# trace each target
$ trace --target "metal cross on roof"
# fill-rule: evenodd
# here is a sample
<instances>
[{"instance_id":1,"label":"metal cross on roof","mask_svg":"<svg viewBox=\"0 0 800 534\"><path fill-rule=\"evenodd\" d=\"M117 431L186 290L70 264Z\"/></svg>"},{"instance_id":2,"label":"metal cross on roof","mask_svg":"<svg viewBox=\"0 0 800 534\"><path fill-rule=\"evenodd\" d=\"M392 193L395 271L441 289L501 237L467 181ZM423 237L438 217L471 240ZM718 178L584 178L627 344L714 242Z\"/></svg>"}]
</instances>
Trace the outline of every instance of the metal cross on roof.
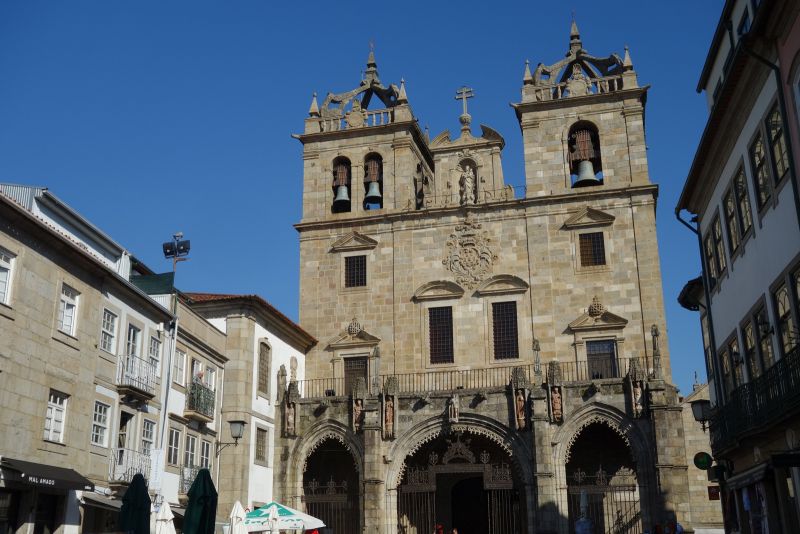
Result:
<instances>
[{"instance_id":1,"label":"metal cross on roof","mask_svg":"<svg viewBox=\"0 0 800 534\"><path fill-rule=\"evenodd\" d=\"M457 90L455 98L457 100L461 99L463 103L463 114L467 116L467 99L472 98L475 96L472 88L467 87L463 86Z\"/></svg>"}]
</instances>

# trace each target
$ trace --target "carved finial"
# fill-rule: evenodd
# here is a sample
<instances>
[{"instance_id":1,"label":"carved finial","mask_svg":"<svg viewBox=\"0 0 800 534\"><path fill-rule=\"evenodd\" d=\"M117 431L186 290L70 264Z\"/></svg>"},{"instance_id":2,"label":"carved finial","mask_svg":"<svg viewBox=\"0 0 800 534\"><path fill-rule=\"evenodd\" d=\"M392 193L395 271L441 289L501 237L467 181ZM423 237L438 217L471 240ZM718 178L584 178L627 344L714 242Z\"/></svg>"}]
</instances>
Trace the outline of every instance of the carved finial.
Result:
<instances>
[{"instance_id":1,"label":"carved finial","mask_svg":"<svg viewBox=\"0 0 800 534\"><path fill-rule=\"evenodd\" d=\"M525 63L525 67L523 79L523 83L525 84L529 84L533 83L533 78L531 74L530 67L530 61L526 59Z\"/></svg>"},{"instance_id":2,"label":"carved finial","mask_svg":"<svg viewBox=\"0 0 800 534\"><path fill-rule=\"evenodd\" d=\"M430 142L430 132L429 127L427 124L425 127L425 138L428 143Z\"/></svg>"},{"instance_id":3,"label":"carved finial","mask_svg":"<svg viewBox=\"0 0 800 534\"><path fill-rule=\"evenodd\" d=\"M355 317L354 316L351 322L348 326L348 333L351 335L355 335L359 334L362 330L362 327Z\"/></svg>"},{"instance_id":4,"label":"carved finial","mask_svg":"<svg viewBox=\"0 0 800 534\"><path fill-rule=\"evenodd\" d=\"M596 295L592 300L592 302L588 309L588 313L590 317L596 318L602 315L605 311L604 307Z\"/></svg>"},{"instance_id":5,"label":"carved finial","mask_svg":"<svg viewBox=\"0 0 800 534\"><path fill-rule=\"evenodd\" d=\"M574 51L578 50L582 48L582 44L579 31L573 14L573 16L570 31L570 51Z\"/></svg>"},{"instance_id":6,"label":"carved finial","mask_svg":"<svg viewBox=\"0 0 800 534\"><path fill-rule=\"evenodd\" d=\"M624 70L632 70L633 68L632 61L631 59L628 45L625 45L624 49L625 51L623 62L623 66Z\"/></svg>"},{"instance_id":7,"label":"carved finial","mask_svg":"<svg viewBox=\"0 0 800 534\"><path fill-rule=\"evenodd\" d=\"M471 117L467 110L467 99L474 97L473 89L465 86L463 86L457 90L455 98L457 100L462 100L463 106L463 112L459 119L462 125L461 129L463 133L467 133L470 131Z\"/></svg>"},{"instance_id":8,"label":"carved finial","mask_svg":"<svg viewBox=\"0 0 800 534\"><path fill-rule=\"evenodd\" d=\"M403 104L408 102L408 100L405 87L405 82L403 78L401 78L401 83L397 98L397 103L399 104Z\"/></svg>"},{"instance_id":9,"label":"carved finial","mask_svg":"<svg viewBox=\"0 0 800 534\"><path fill-rule=\"evenodd\" d=\"M309 116L314 117L319 117L320 113L317 101L317 94L318 93L314 92L312 97L312 101L309 110Z\"/></svg>"},{"instance_id":10,"label":"carved finial","mask_svg":"<svg viewBox=\"0 0 800 534\"><path fill-rule=\"evenodd\" d=\"M367 67L376 67L375 55L374 53L375 45L373 40L370 40L369 45L370 50L369 53L367 63Z\"/></svg>"}]
</instances>

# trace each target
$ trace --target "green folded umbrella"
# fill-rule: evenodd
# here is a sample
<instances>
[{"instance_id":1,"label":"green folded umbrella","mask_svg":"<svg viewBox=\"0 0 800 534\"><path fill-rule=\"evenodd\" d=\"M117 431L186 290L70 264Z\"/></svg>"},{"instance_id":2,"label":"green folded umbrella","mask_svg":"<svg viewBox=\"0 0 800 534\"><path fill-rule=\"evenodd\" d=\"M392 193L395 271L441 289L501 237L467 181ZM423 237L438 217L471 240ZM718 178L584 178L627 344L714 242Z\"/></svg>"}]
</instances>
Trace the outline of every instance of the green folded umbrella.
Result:
<instances>
[{"instance_id":1,"label":"green folded umbrella","mask_svg":"<svg viewBox=\"0 0 800 534\"><path fill-rule=\"evenodd\" d=\"M120 530L126 533L141 534L150 534L150 517L151 501L148 492L145 480L142 474L138 473L134 476L122 499L122 504L119 517Z\"/></svg>"},{"instance_id":2,"label":"green folded umbrella","mask_svg":"<svg viewBox=\"0 0 800 534\"><path fill-rule=\"evenodd\" d=\"M209 470L204 468L199 471L188 493L189 501L184 515L183 534L213 534L215 529L217 502L218 495L213 483Z\"/></svg>"}]
</instances>

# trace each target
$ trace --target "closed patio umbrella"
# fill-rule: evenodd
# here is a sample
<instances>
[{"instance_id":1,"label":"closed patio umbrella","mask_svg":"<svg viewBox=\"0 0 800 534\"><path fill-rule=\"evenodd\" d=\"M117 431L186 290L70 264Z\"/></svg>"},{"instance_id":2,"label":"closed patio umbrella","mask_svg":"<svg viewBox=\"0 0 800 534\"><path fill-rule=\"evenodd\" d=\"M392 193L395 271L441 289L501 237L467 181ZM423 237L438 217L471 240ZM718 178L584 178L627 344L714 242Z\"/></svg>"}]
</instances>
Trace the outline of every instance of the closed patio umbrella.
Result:
<instances>
[{"instance_id":1,"label":"closed patio umbrella","mask_svg":"<svg viewBox=\"0 0 800 534\"><path fill-rule=\"evenodd\" d=\"M218 495L213 483L209 470L204 468L199 471L188 493L189 501L184 515L183 534L213 534L215 529L217 502Z\"/></svg>"},{"instance_id":2,"label":"closed patio umbrella","mask_svg":"<svg viewBox=\"0 0 800 534\"><path fill-rule=\"evenodd\" d=\"M244 524L245 517L246 513L243 507L239 501L236 501L229 516L230 520L230 530L228 534L247 534L247 529Z\"/></svg>"},{"instance_id":3,"label":"closed patio umbrella","mask_svg":"<svg viewBox=\"0 0 800 534\"><path fill-rule=\"evenodd\" d=\"M137 534L150 534L150 514L151 502L144 477L141 473L134 474L134 476L122 499L122 505L120 510L119 523L119 527L122 532Z\"/></svg>"},{"instance_id":4,"label":"closed patio umbrella","mask_svg":"<svg viewBox=\"0 0 800 534\"><path fill-rule=\"evenodd\" d=\"M155 517L155 534L176 534L174 523L174 515L168 502L164 501Z\"/></svg>"}]
</instances>

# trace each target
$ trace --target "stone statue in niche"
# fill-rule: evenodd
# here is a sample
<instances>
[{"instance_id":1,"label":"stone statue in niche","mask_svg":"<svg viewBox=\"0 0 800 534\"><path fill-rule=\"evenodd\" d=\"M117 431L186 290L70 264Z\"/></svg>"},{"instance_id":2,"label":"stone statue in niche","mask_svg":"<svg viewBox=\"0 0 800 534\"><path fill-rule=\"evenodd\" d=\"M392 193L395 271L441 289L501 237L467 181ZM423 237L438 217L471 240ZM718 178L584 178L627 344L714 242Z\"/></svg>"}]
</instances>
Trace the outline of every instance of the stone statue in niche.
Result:
<instances>
[{"instance_id":1,"label":"stone statue in niche","mask_svg":"<svg viewBox=\"0 0 800 534\"><path fill-rule=\"evenodd\" d=\"M394 399L390 396L385 397L384 414L384 438L390 438L394 437Z\"/></svg>"},{"instance_id":2,"label":"stone statue in niche","mask_svg":"<svg viewBox=\"0 0 800 534\"><path fill-rule=\"evenodd\" d=\"M551 413L553 422L561 422L563 419L563 408L561 392L561 388L558 386L553 386L551 389Z\"/></svg>"},{"instance_id":3,"label":"stone statue in niche","mask_svg":"<svg viewBox=\"0 0 800 534\"><path fill-rule=\"evenodd\" d=\"M476 178L473 168L469 165L465 165L460 178L460 201L461 205L471 204L475 204L476 198L475 190Z\"/></svg>"},{"instance_id":4,"label":"stone statue in niche","mask_svg":"<svg viewBox=\"0 0 800 534\"><path fill-rule=\"evenodd\" d=\"M644 408L643 403L643 397L642 392L643 390L641 381L637 380L633 382L632 389L632 401L634 416L637 418L641 417Z\"/></svg>"},{"instance_id":5,"label":"stone statue in niche","mask_svg":"<svg viewBox=\"0 0 800 534\"><path fill-rule=\"evenodd\" d=\"M363 410L363 399L354 399L353 402L352 416L353 418L353 427L356 432L360 431L362 427L364 415Z\"/></svg>"},{"instance_id":6,"label":"stone statue in niche","mask_svg":"<svg viewBox=\"0 0 800 534\"><path fill-rule=\"evenodd\" d=\"M526 414L526 404L525 391L522 389L518 389L516 393L515 400L515 410L517 429L519 430L523 430L527 427Z\"/></svg>"},{"instance_id":7,"label":"stone statue in niche","mask_svg":"<svg viewBox=\"0 0 800 534\"><path fill-rule=\"evenodd\" d=\"M290 437L295 436L296 431L295 420L295 403L288 401L285 404L284 416L285 426L285 432L286 436Z\"/></svg>"},{"instance_id":8,"label":"stone statue in niche","mask_svg":"<svg viewBox=\"0 0 800 534\"><path fill-rule=\"evenodd\" d=\"M588 79L585 75L579 63L574 63L573 66L571 75L567 82L566 88L570 97L577 96L584 96L591 93L590 83Z\"/></svg>"},{"instance_id":9,"label":"stone statue in niche","mask_svg":"<svg viewBox=\"0 0 800 534\"><path fill-rule=\"evenodd\" d=\"M448 421L451 423L458 423L459 419L459 398L458 394L453 394L449 401L448 406Z\"/></svg>"}]
</instances>

